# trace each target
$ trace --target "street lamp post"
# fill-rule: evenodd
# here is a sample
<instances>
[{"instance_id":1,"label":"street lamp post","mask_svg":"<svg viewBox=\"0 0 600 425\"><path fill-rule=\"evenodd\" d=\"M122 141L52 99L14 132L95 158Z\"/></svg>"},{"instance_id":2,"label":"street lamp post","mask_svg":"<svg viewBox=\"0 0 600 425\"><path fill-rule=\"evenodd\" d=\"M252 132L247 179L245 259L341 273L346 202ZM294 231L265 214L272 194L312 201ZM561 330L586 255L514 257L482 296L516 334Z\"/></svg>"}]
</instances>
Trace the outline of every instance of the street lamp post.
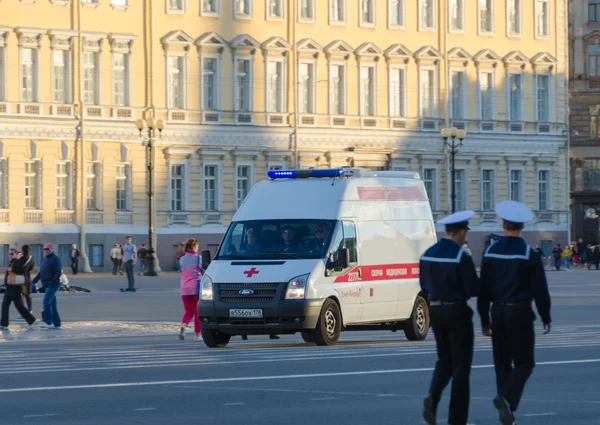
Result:
<instances>
[{"instance_id":1,"label":"street lamp post","mask_svg":"<svg viewBox=\"0 0 600 425\"><path fill-rule=\"evenodd\" d=\"M455 155L458 148L462 146L462 142L466 135L466 130L459 130L454 127L451 128L443 128L440 133L441 137L443 138L445 146L446 146L450 149L451 161L451 201L452 213L456 213L456 188L455 181L456 177L455 162ZM448 142L448 138L451 138L451 143ZM456 138L460 141L456 144Z\"/></svg>"},{"instance_id":2,"label":"street lamp post","mask_svg":"<svg viewBox=\"0 0 600 425\"><path fill-rule=\"evenodd\" d=\"M154 224L153 220L154 198L154 188L153 184L154 172L154 159L153 155L154 143L156 139L156 131L158 130L160 136L165 126L163 120L155 120L151 116L145 120L138 119L135 124L140 133L142 140L142 146L145 146L147 150L147 158L146 162L147 174L148 216L148 247L146 259L146 267L144 271L144 276L158 276L155 266L154 245L153 241L154 237ZM142 134L145 126L147 130L147 135Z\"/></svg>"}]
</instances>

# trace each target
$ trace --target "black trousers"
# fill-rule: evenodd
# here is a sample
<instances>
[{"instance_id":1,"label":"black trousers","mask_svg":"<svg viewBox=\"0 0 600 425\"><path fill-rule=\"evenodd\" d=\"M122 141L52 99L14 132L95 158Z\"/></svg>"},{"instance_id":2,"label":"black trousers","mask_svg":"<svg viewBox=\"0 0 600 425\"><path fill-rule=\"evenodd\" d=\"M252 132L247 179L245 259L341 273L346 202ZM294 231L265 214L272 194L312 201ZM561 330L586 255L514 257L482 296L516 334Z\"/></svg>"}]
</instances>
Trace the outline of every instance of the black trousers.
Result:
<instances>
[{"instance_id":1,"label":"black trousers","mask_svg":"<svg viewBox=\"0 0 600 425\"><path fill-rule=\"evenodd\" d=\"M1 312L0 326L8 326L9 322L9 312L10 304L14 303L16 308L21 315L27 322L30 326L36 319L22 303L22 291L21 286L6 285L6 291L3 298Z\"/></svg>"},{"instance_id":2,"label":"black trousers","mask_svg":"<svg viewBox=\"0 0 600 425\"><path fill-rule=\"evenodd\" d=\"M452 383L448 422L454 425L467 425L470 397L470 375L473 357L474 335L472 317L474 311L465 303L460 303L444 306L432 306L430 313L432 326L437 346L438 359L432 379L430 389L430 393L437 407L443 391L452 378Z\"/></svg>"},{"instance_id":3,"label":"black trousers","mask_svg":"<svg viewBox=\"0 0 600 425\"><path fill-rule=\"evenodd\" d=\"M71 258L71 266L73 274L76 275L78 272L78 258Z\"/></svg>"},{"instance_id":4,"label":"black trousers","mask_svg":"<svg viewBox=\"0 0 600 425\"><path fill-rule=\"evenodd\" d=\"M493 353L497 383L498 394L504 397L508 402L512 410L516 411L523 393L525 385L532 373L535 366L534 353L535 338L534 323L535 316L530 303L510 306L494 304L491 311L492 315L492 333Z\"/></svg>"}]
</instances>

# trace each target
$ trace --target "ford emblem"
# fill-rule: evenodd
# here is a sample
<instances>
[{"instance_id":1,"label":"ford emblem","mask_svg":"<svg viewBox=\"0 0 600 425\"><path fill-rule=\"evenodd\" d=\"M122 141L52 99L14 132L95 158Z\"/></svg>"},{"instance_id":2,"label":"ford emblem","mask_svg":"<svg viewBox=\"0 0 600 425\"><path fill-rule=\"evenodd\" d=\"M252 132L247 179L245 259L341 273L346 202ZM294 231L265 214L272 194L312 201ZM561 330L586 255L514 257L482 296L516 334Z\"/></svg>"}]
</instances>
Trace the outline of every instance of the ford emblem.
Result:
<instances>
[{"instance_id":1,"label":"ford emblem","mask_svg":"<svg viewBox=\"0 0 600 425\"><path fill-rule=\"evenodd\" d=\"M248 289L243 289L239 291L239 294L245 296L250 296L254 294L254 291L251 289L250 289L246 288Z\"/></svg>"}]
</instances>

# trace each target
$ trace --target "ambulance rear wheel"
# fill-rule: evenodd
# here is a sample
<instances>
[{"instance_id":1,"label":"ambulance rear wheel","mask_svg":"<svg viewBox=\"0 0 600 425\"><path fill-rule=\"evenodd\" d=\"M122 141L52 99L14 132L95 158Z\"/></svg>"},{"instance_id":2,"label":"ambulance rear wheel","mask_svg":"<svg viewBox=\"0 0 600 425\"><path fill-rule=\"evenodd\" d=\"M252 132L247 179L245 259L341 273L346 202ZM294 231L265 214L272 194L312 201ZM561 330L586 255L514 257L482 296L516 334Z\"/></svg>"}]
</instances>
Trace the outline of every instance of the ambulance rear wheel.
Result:
<instances>
[{"instance_id":1,"label":"ambulance rear wheel","mask_svg":"<svg viewBox=\"0 0 600 425\"><path fill-rule=\"evenodd\" d=\"M222 348L226 347L230 340L231 335L219 333L218 331L214 330L210 330L202 329L202 337L204 341L206 346L210 348Z\"/></svg>"},{"instance_id":2,"label":"ambulance rear wheel","mask_svg":"<svg viewBox=\"0 0 600 425\"><path fill-rule=\"evenodd\" d=\"M411 341L423 341L427 336L430 325L429 309L426 301L422 296L417 296L410 319L406 322L404 330L406 338Z\"/></svg>"},{"instance_id":3,"label":"ambulance rear wheel","mask_svg":"<svg viewBox=\"0 0 600 425\"><path fill-rule=\"evenodd\" d=\"M339 338L341 330L341 317L340 310L336 302L331 299L327 299L323 305L314 335L316 345L323 346L335 345Z\"/></svg>"}]
</instances>

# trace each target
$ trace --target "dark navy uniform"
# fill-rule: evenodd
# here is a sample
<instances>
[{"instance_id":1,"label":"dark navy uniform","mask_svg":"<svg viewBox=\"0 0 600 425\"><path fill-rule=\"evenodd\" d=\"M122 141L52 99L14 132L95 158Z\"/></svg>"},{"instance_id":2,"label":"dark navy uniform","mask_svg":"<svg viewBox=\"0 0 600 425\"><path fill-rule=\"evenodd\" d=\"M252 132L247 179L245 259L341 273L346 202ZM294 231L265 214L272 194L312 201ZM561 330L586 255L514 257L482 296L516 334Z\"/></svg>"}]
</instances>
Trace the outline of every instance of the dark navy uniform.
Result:
<instances>
[{"instance_id":1,"label":"dark navy uniform","mask_svg":"<svg viewBox=\"0 0 600 425\"><path fill-rule=\"evenodd\" d=\"M535 340L534 325L535 315L531 306L534 299L543 323L549 325L551 321L550 311L551 302L543 265L540 254L532 249L520 236L504 236L501 240L488 248L484 254L481 269L482 290L478 300L478 310L483 328L491 328L498 395L493 401L500 414L501 424L515 424L513 412L516 411L526 383L534 368L534 348ZM505 223L521 224L534 216L521 212L520 218L514 218L515 222L505 220ZM503 207L499 205L497 212L502 217ZM510 208L514 207L515 202L507 201ZM493 303L490 323L490 302Z\"/></svg>"},{"instance_id":2,"label":"dark navy uniform","mask_svg":"<svg viewBox=\"0 0 600 425\"><path fill-rule=\"evenodd\" d=\"M420 261L420 283L422 290L428 294L430 301L430 309L431 323L436 341L438 357L431 383L429 396L425 400L424 416L427 423L435 424L435 416L438 404L444 389L452 378L450 408L448 423L454 425L466 425L468 418L470 391L470 374L473 355L474 335L472 318L473 312L467 303L468 298L479 295L480 283L472 259L455 241L448 239L441 239L424 253Z\"/></svg>"}]
</instances>

